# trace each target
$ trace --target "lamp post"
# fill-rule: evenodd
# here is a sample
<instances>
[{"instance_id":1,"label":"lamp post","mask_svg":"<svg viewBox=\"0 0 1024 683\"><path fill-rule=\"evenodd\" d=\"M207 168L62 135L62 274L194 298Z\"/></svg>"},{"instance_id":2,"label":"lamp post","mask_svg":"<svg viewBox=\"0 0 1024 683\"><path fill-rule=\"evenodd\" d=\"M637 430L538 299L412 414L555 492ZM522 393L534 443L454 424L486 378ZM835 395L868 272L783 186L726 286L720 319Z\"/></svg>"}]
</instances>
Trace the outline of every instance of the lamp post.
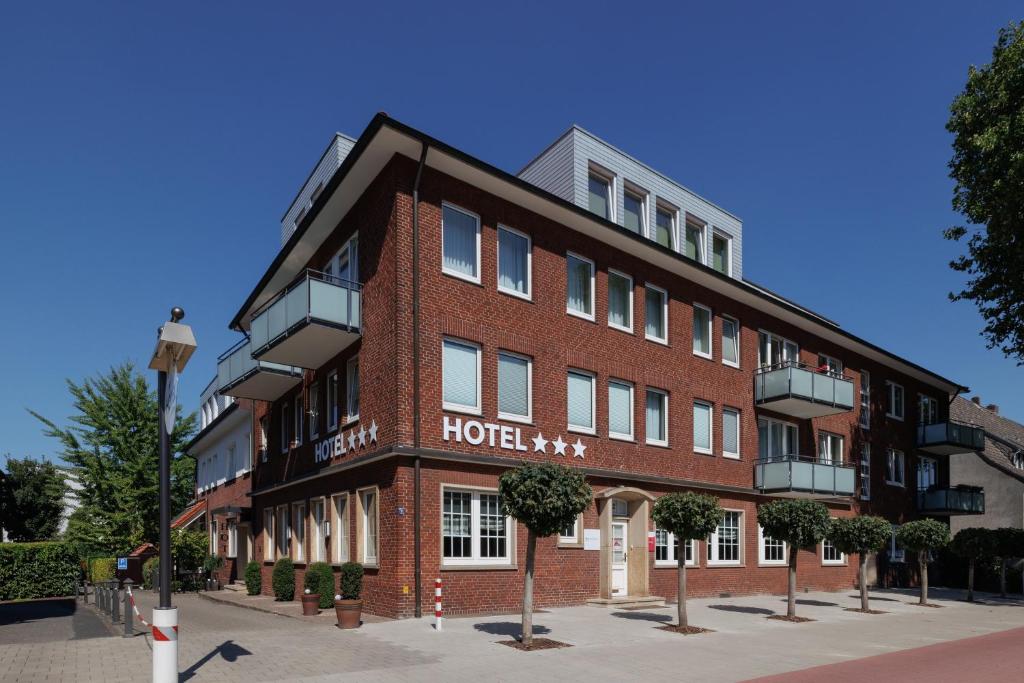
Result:
<instances>
[{"instance_id":1,"label":"lamp post","mask_svg":"<svg viewBox=\"0 0 1024 683\"><path fill-rule=\"evenodd\" d=\"M158 341L148 368L158 372L159 432L159 479L160 493L159 504L160 528L159 565L159 602L152 615L153 656L152 679L155 683L174 683L178 680L177 642L178 628L177 609L171 606L170 469L170 435L173 430L177 403L177 376L184 368L196 347L196 342L190 327L179 322L184 316L183 309L176 307L171 310L171 319L158 329ZM168 372L171 376L168 385Z\"/></svg>"}]
</instances>

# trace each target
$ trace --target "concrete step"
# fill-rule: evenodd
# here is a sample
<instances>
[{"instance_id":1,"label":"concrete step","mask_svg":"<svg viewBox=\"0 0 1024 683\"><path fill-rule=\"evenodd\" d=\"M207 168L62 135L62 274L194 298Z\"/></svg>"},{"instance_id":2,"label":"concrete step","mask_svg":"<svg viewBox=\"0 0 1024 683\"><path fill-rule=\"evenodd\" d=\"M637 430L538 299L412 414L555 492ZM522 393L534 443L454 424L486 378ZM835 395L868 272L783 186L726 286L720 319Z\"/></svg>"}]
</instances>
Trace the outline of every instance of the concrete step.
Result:
<instances>
[{"instance_id":1,"label":"concrete step","mask_svg":"<svg viewBox=\"0 0 1024 683\"><path fill-rule=\"evenodd\" d=\"M592 606L616 609L643 608L665 607L665 598L657 596L630 596L618 596L610 598L596 598L588 600L587 604Z\"/></svg>"},{"instance_id":2,"label":"concrete step","mask_svg":"<svg viewBox=\"0 0 1024 683\"><path fill-rule=\"evenodd\" d=\"M240 582L236 580L231 583L224 585L223 588L224 590L240 592L238 591L245 591L246 589L244 582Z\"/></svg>"}]
</instances>

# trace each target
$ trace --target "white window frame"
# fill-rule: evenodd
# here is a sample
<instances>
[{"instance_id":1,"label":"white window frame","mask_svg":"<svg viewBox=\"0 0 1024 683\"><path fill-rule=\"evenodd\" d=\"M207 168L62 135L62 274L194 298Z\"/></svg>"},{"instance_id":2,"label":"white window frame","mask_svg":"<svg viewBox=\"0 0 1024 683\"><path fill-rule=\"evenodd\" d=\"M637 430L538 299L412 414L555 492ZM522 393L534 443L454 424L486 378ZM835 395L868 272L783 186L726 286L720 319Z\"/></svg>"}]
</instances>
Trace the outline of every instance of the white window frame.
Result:
<instances>
[{"instance_id":1,"label":"white window frame","mask_svg":"<svg viewBox=\"0 0 1024 683\"><path fill-rule=\"evenodd\" d=\"M310 500L309 512L311 521L310 528L312 532L311 543L311 561L320 562L327 562L327 551L326 536L324 532L324 524L329 518L328 502L326 497L318 497ZM317 509L319 507L320 511L319 520L317 514Z\"/></svg>"},{"instance_id":2,"label":"white window frame","mask_svg":"<svg viewBox=\"0 0 1024 683\"><path fill-rule=\"evenodd\" d=\"M699 234L698 248L695 261L702 264L707 264L707 232L708 226L707 222L693 215L687 213L684 218L683 230L681 232L679 252L685 256L685 250L686 232L691 225L697 229Z\"/></svg>"},{"instance_id":3,"label":"white window frame","mask_svg":"<svg viewBox=\"0 0 1024 683\"><path fill-rule=\"evenodd\" d=\"M480 552L480 537L481 518L480 495L498 495L498 489L442 484L440 512L441 533L439 535L439 546L441 568L484 567L493 566L508 567L514 564L515 552L514 546L516 529L514 519L509 516L504 516L505 524L505 557L481 557ZM455 558L444 558L444 532L443 528L444 510L444 496L446 492L471 494L470 520L471 536L470 546L472 553L471 557Z\"/></svg>"},{"instance_id":4,"label":"white window frame","mask_svg":"<svg viewBox=\"0 0 1024 683\"><path fill-rule=\"evenodd\" d=\"M647 387L645 395L644 413L645 419L645 442L650 445L665 447L669 447L669 393L664 390L652 387ZM666 439L655 439L650 436L650 431L647 427L646 414L646 393L654 393L659 395L663 398L662 425L662 431Z\"/></svg>"},{"instance_id":5,"label":"white window frame","mask_svg":"<svg viewBox=\"0 0 1024 683\"><path fill-rule=\"evenodd\" d=\"M275 556L279 559L282 557L291 557L291 510L290 505L284 504L276 506L275 529Z\"/></svg>"},{"instance_id":6,"label":"white window frame","mask_svg":"<svg viewBox=\"0 0 1024 683\"><path fill-rule=\"evenodd\" d=\"M580 255L574 252L566 251L566 258L567 277L566 282L567 286L566 297L566 310L567 314L592 322L596 321L596 266L593 260ZM590 272L590 301L591 309L589 313L577 311L569 306L568 285L568 272L569 258L574 258L589 264Z\"/></svg>"},{"instance_id":7,"label":"white window frame","mask_svg":"<svg viewBox=\"0 0 1024 683\"><path fill-rule=\"evenodd\" d=\"M860 403L859 425L864 429L870 429L871 405L871 395L870 372L866 370L860 370L860 377L859 391Z\"/></svg>"},{"instance_id":8,"label":"white window frame","mask_svg":"<svg viewBox=\"0 0 1024 683\"><path fill-rule=\"evenodd\" d=\"M905 453L898 449L889 448L887 451L887 459L885 476L887 485L906 488L906 462ZM890 478L890 474L894 474L898 471L894 465L899 462L899 475L901 480Z\"/></svg>"},{"instance_id":9,"label":"white window frame","mask_svg":"<svg viewBox=\"0 0 1024 683\"><path fill-rule=\"evenodd\" d=\"M357 554L357 561L368 567L375 568L379 566L380 558L380 492L377 486L360 488L356 491L359 514L359 530ZM373 493L373 510L367 510L366 497L368 493ZM371 516L375 524L375 538L371 539L369 529Z\"/></svg>"},{"instance_id":10,"label":"white window frame","mask_svg":"<svg viewBox=\"0 0 1024 683\"><path fill-rule=\"evenodd\" d=\"M480 344L459 338L444 336L442 340L442 380L441 384L442 400L443 410L478 415L482 415L482 349ZM449 343L475 349L476 356L476 392L477 404L473 406L454 403L444 400L444 346Z\"/></svg>"},{"instance_id":11,"label":"white window frame","mask_svg":"<svg viewBox=\"0 0 1024 683\"><path fill-rule=\"evenodd\" d=\"M649 227L649 193L628 181L624 183L623 195L624 199L623 214L623 226L625 229L625 197L630 194L634 199L639 201L640 207L640 214L639 212L640 223L636 234L650 238Z\"/></svg>"},{"instance_id":12,"label":"white window frame","mask_svg":"<svg viewBox=\"0 0 1024 683\"><path fill-rule=\"evenodd\" d=\"M532 301L532 238L526 233L503 224L499 223L497 229L496 252L496 286L497 290L508 295L528 301ZM526 276L525 280L526 292L524 293L512 288L502 287L501 282L500 253L501 253L501 232L506 232L525 239L527 244L526 261Z\"/></svg>"},{"instance_id":13,"label":"white window frame","mask_svg":"<svg viewBox=\"0 0 1024 683\"><path fill-rule=\"evenodd\" d=\"M886 407L886 413L887 417L900 421L905 420L906 398L905 388L901 385L895 382L887 380L886 383L888 398L888 404ZM899 414L894 413L895 403L895 395L898 388L901 397Z\"/></svg>"},{"instance_id":14,"label":"white window frame","mask_svg":"<svg viewBox=\"0 0 1024 683\"><path fill-rule=\"evenodd\" d=\"M840 465L845 464L845 439L843 435L825 430L818 430L818 462L822 463ZM836 454L832 452L832 445L835 439L838 439L840 452ZM823 458L827 455L827 459Z\"/></svg>"},{"instance_id":15,"label":"white window frame","mask_svg":"<svg viewBox=\"0 0 1024 683\"><path fill-rule=\"evenodd\" d=\"M667 290L661 287L645 282L644 286L645 290L644 315L644 329L645 339L659 344L668 345L669 322L669 299ZM662 301L661 307L662 311L664 337L653 336L647 332L647 310L646 301L647 291L652 291L660 294Z\"/></svg>"},{"instance_id":16,"label":"white window frame","mask_svg":"<svg viewBox=\"0 0 1024 683\"><path fill-rule=\"evenodd\" d=\"M859 495L861 500L867 501L871 499L871 444L868 442L862 442L861 447L858 475L859 487Z\"/></svg>"},{"instance_id":17,"label":"white window frame","mask_svg":"<svg viewBox=\"0 0 1024 683\"><path fill-rule=\"evenodd\" d=\"M319 436L319 428L320 418L319 409L320 405L319 394L319 382L315 382L310 385L309 394L310 407L309 416L310 440L315 441Z\"/></svg>"},{"instance_id":18,"label":"white window frame","mask_svg":"<svg viewBox=\"0 0 1024 683\"><path fill-rule=\"evenodd\" d=\"M608 423L608 435L610 439L629 441L635 441L635 385L631 382L611 377L608 381L608 404L609 408ZM611 387L613 384L628 389L629 395L629 427L630 431L626 433L613 432L611 428Z\"/></svg>"},{"instance_id":19,"label":"white window frame","mask_svg":"<svg viewBox=\"0 0 1024 683\"><path fill-rule=\"evenodd\" d=\"M349 535L350 529L349 513L350 503L350 495L346 492L331 495L329 515L332 521L330 532L331 554L331 561L335 564L342 564L349 561L351 556Z\"/></svg>"},{"instance_id":20,"label":"white window frame","mask_svg":"<svg viewBox=\"0 0 1024 683\"><path fill-rule=\"evenodd\" d=\"M615 174L593 162L588 162L588 199L587 208L589 212L589 180L590 176L594 176L605 182L607 189L607 195L606 200L608 208L608 215L603 218L612 222L616 222L617 195L616 178Z\"/></svg>"},{"instance_id":21,"label":"white window frame","mask_svg":"<svg viewBox=\"0 0 1024 683\"><path fill-rule=\"evenodd\" d=\"M819 367L827 367L829 375L836 377L844 377L844 365L842 361L831 355L819 352L818 357L818 361Z\"/></svg>"},{"instance_id":22,"label":"white window frame","mask_svg":"<svg viewBox=\"0 0 1024 683\"><path fill-rule=\"evenodd\" d=\"M209 523L209 546L211 555L217 555L218 547L218 524L216 519L211 519Z\"/></svg>"},{"instance_id":23,"label":"white window frame","mask_svg":"<svg viewBox=\"0 0 1024 683\"><path fill-rule=\"evenodd\" d=\"M558 545L563 546L577 546L582 544L582 513L577 515L573 522L573 535L566 535L561 532L559 534Z\"/></svg>"},{"instance_id":24,"label":"white window frame","mask_svg":"<svg viewBox=\"0 0 1024 683\"><path fill-rule=\"evenodd\" d=\"M897 533L900 525L894 523L891 527L891 539L889 549L888 558L890 563L905 563L906 559L906 552L904 548L897 548Z\"/></svg>"},{"instance_id":25,"label":"white window frame","mask_svg":"<svg viewBox=\"0 0 1024 683\"><path fill-rule=\"evenodd\" d=\"M634 282L633 277L617 269L608 268L608 275L609 280L608 289L610 294L610 280L613 276L625 279L628 283L628 292L627 311L628 325L623 326L612 322L611 315L610 296L608 300L609 302L607 307L608 323L609 327L631 334L633 333L634 325Z\"/></svg>"},{"instance_id":26,"label":"white window frame","mask_svg":"<svg viewBox=\"0 0 1024 683\"><path fill-rule=\"evenodd\" d=\"M718 527L712 532L707 541L707 566L742 566L744 561L744 514L743 510L724 508L723 522L726 514L734 513L738 515L737 525L738 535L737 539L738 545L738 558L735 560L724 560L720 559L720 549L718 543L719 537Z\"/></svg>"},{"instance_id":27,"label":"white window frame","mask_svg":"<svg viewBox=\"0 0 1024 683\"><path fill-rule=\"evenodd\" d=\"M498 351L498 363L501 356L506 356L526 361L527 365L527 415L519 415L500 411L500 405L497 414L499 419L508 421L524 423L528 424L532 423L533 384L532 380L533 372L533 358L529 356L502 349ZM496 381L500 381L496 373Z\"/></svg>"},{"instance_id":28,"label":"white window frame","mask_svg":"<svg viewBox=\"0 0 1024 683\"><path fill-rule=\"evenodd\" d=\"M596 400L597 378L595 373L582 369L570 367L567 371L567 402L566 404L567 430L571 432L594 435L596 431L597 418L596 413ZM574 425L569 421L568 412L568 375L573 374L589 377L591 385L591 417L592 425L589 427Z\"/></svg>"},{"instance_id":29,"label":"white window frame","mask_svg":"<svg viewBox=\"0 0 1024 683\"><path fill-rule=\"evenodd\" d=\"M693 328L691 336L692 338L693 355L708 359L713 359L713 337L714 317L712 309L705 305L694 302L692 306L694 311ZM696 347L696 312L697 308L706 311L708 315L707 326L708 351L706 353L698 350Z\"/></svg>"},{"instance_id":30,"label":"white window frame","mask_svg":"<svg viewBox=\"0 0 1024 683\"><path fill-rule=\"evenodd\" d=\"M271 562L275 561L276 541L275 531L276 521L276 510L272 507L263 508L263 527L262 531L263 537L263 562Z\"/></svg>"},{"instance_id":31,"label":"white window frame","mask_svg":"<svg viewBox=\"0 0 1024 683\"><path fill-rule=\"evenodd\" d=\"M334 369L329 372L327 376L325 401L328 415L327 434L338 429L340 420L340 403L338 375L338 370Z\"/></svg>"},{"instance_id":32,"label":"white window frame","mask_svg":"<svg viewBox=\"0 0 1024 683\"><path fill-rule=\"evenodd\" d=\"M655 537L654 566L657 568L671 568L678 567L678 556L677 552L678 548L675 536L672 532L660 529L655 525L654 529ZM685 558L684 563L686 567L693 567L697 566L697 542L693 539L687 539L684 543L684 548ZM660 531L665 534L667 553L667 559L657 559L657 546L660 545L656 540Z\"/></svg>"},{"instance_id":33,"label":"white window frame","mask_svg":"<svg viewBox=\"0 0 1024 683\"><path fill-rule=\"evenodd\" d=\"M699 405L707 407L709 411L708 419L709 445L707 449L696 446L696 440L694 437L693 449L695 453L709 455L713 455L714 449L713 429L714 413L714 407L712 403L698 399L694 399L693 404L694 408Z\"/></svg>"},{"instance_id":34,"label":"white window frame","mask_svg":"<svg viewBox=\"0 0 1024 683\"><path fill-rule=\"evenodd\" d=\"M712 255L714 247L714 239L717 237L723 239L726 247L725 262L726 268L724 274L731 277L732 275L732 253L733 239L731 235L717 228L713 228L712 235ZM713 254L710 264L713 269Z\"/></svg>"},{"instance_id":35,"label":"white window frame","mask_svg":"<svg viewBox=\"0 0 1024 683\"><path fill-rule=\"evenodd\" d=\"M762 352L761 335L765 335L768 339L769 346L777 346L781 347L780 356L783 363L787 362L800 363L800 345L789 339L765 329L758 329L758 368L768 367L772 365L771 358L771 354L769 349L769 358L766 359L762 357ZM786 358L787 352L786 353L787 345L792 346L795 350L795 358Z\"/></svg>"},{"instance_id":36,"label":"white window frame","mask_svg":"<svg viewBox=\"0 0 1024 683\"><path fill-rule=\"evenodd\" d=\"M478 214L448 201L442 201L441 222L441 263L442 273L450 276L476 284L481 284L481 273L482 269L481 254L481 220ZM476 276L471 276L458 271L449 269L445 266L444 251L444 212L445 208L453 210L474 218L476 226L475 235L475 242Z\"/></svg>"},{"instance_id":37,"label":"white window frame","mask_svg":"<svg viewBox=\"0 0 1024 683\"><path fill-rule=\"evenodd\" d=\"M822 540L820 545L821 549L820 558L822 566L845 566L847 563L847 554L840 552L827 538ZM826 555L826 547L831 547L834 553L838 553L838 559L829 559Z\"/></svg>"},{"instance_id":38,"label":"white window frame","mask_svg":"<svg viewBox=\"0 0 1024 683\"><path fill-rule=\"evenodd\" d=\"M306 563L306 505L304 501L291 503L291 513L292 517L291 522L291 557L295 563Z\"/></svg>"},{"instance_id":39,"label":"white window frame","mask_svg":"<svg viewBox=\"0 0 1024 683\"><path fill-rule=\"evenodd\" d=\"M722 364L732 367L739 368L741 364L741 358L740 351L741 345L739 320L733 316L723 314L720 316L722 320ZM725 330L725 325L727 322L732 324L735 332L735 351L736 361L728 361L725 356L726 343Z\"/></svg>"},{"instance_id":40,"label":"white window frame","mask_svg":"<svg viewBox=\"0 0 1024 683\"><path fill-rule=\"evenodd\" d=\"M723 433L722 457L730 459L740 459L742 446L740 441L742 430L741 425L742 413L740 409L724 406L721 411L722 419L721 417ZM737 450L736 453L725 451L725 422L724 417L727 412L732 413L736 415L736 438Z\"/></svg>"},{"instance_id":41,"label":"white window frame","mask_svg":"<svg viewBox=\"0 0 1024 683\"><path fill-rule=\"evenodd\" d=\"M360 364L358 354L349 359L346 363L346 390L345 399L346 407L345 426L351 425L360 419L359 410L352 412L353 380L355 381L354 388L355 392L355 402L359 403L359 393L360 389L359 374Z\"/></svg>"},{"instance_id":42,"label":"white window frame","mask_svg":"<svg viewBox=\"0 0 1024 683\"><path fill-rule=\"evenodd\" d=\"M925 491L932 487L937 485L938 481L938 460L933 457L919 455L915 456L917 461L915 469L915 490L920 491ZM932 475L933 481L929 484L922 486L921 478L925 463L930 464L930 471Z\"/></svg>"},{"instance_id":43,"label":"white window frame","mask_svg":"<svg viewBox=\"0 0 1024 683\"><path fill-rule=\"evenodd\" d=\"M787 566L789 557L789 544L782 540L782 559L768 559L766 555L767 544L763 528L758 523L758 563L762 566Z\"/></svg>"},{"instance_id":44,"label":"white window frame","mask_svg":"<svg viewBox=\"0 0 1024 683\"><path fill-rule=\"evenodd\" d=\"M300 446L303 442L303 434L305 427L304 398L301 389L295 397L293 415L292 435L293 441L293 446Z\"/></svg>"},{"instance_id":45,"label":"white window frame","mask_svg":"<svg viewBox=\"0 0 1024 683\"><path fill-rule=\"evenodd\" d=\"M675 252L679 251L678 247L679 243L678 237L679 209L672 206L656 198L655 203L655 221L651 228L650 240L657 242L657 216L658 212L668 215L670 220L669 230L670 234L670 244L668 248Z\"/></svg>"},{"instance_id":46,"label":"white window frame","mask_svg":"<svg viewBox=\"0 0 1024 683\"><path fill-rule=\"evenodd\" d=\"M938 422L939 418L938 402L934 397L920 393L918 395L918 425L934 424ZM924 405L927 403L929 407L928 411L930 415L924 416ZM924 421L929 418L933 419L930 421Z\"/></svg>"}]
</instances>

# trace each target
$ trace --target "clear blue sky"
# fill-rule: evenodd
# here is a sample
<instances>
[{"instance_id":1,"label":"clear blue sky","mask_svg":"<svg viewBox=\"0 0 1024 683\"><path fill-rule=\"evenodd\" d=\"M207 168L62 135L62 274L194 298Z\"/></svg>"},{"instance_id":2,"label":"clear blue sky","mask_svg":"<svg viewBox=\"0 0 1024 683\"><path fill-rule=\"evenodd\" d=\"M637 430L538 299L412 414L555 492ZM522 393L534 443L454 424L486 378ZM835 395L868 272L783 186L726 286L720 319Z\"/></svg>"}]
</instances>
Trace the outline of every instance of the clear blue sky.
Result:
<instances>
[{"instance_id":1,"label":"clear blue sky","mask_svg":"<svg viewBox=\"0 0 1024 683\"><path fill-rule=\"evenodd\" d=\"M215 370L215 360L237 337L226 325L279 248L279 219L334 131L357 135L379 109L502 168L514 171L575 121L743 218L746 276L836 319L849 330L964 384L1024 422L1024 370L983 345L980 318L970 303L950 304L945 295L962 281L946 267L957 248L941 239L941 230L958 219L950 210L948 104L963 85L968 64L986 63L998 28L1021 16L1018 2L845 4L823 3L665 3L665 7L587 2L574 12L556 2L474 3L443 9L436 3L261 3L90 4L14 3L0 9L0 365L0 454L44 456L56 451L25 407L60 420L71 414L64 378L81 379L129 358L144 366L153 347L155 330L173 305L183 305L200 344L178 394L190 409Z\"/></svg>"}]
</instances>

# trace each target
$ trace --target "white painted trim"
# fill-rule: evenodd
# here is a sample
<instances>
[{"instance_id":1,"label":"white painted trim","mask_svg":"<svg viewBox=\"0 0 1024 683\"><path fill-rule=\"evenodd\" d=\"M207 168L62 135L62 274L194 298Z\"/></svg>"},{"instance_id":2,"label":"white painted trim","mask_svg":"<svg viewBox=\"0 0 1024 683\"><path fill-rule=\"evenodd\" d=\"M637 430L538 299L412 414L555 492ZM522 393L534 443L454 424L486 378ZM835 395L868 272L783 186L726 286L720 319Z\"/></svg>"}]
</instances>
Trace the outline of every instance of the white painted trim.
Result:
<instances>
[{"instance_id":1,"label":"white painted trim","mask_svg":"<svg viewBox=\"0 0 1024 683\"><path fill-rule=\"evenodd\" d=\"M592 435L596 434L596 394L597 378L595 373L582 369L570 367L567 371L567 410L566 414L567 418L567 431ZM572 425L568 420L568 374L576 374L589 377L591 382L591 415L592 427L588 427L576 425Z\"/></svg>"},{"instance_id":2,"label":"white painted trim","mask_svg":"<svg viewBox=\"0 0 1024 683\"><path fill-rule=\"evenodd\" d=\"M629 324L625 326L612 323L611 318L610 303L608 308L608 327L632 334L634 329L634 282L633 277L623 272L609 267L608 272L609 282L607 288L610 294L610 280L612 276L619 277L627 280L628 284L628 294L627 311Z\"/></svg>"},{"instance_id":3,"label":"white painted trim","mask_svg":"<svg viewBox=\"0 0 1024 683\"><path fill-rule=\"evenodd\" d=\"M338 393L340 389L338 381L338 370L335 368L330 371L327 376L325 398L326 409L328 413L327 428L327 434L338 428L340 416L340 402ZM334 405L331 407L330 397L332 385L334 388L335 393L334 400Z\"/></svg>"},{"instance_id":4,"label":"white painted trim","mask_svg":"<svg viewBox=\"0 0 1024 683\"><path fill-rule=\"evenodd\" d=\"M695 409L698 404L707 407L709 411L708 428L709 432L708 437L709 445L707 449L697 446L695 439L693 448L694 452L700 454L713 455L714 449L713 429L714 415L714 407L712 403L699 399L695 399L693 403Z\"/></svg>"},{"instance_id":5,"label":"white painted trim","mask_svg":"<svg viewBox=\"0 0 1024 683\"><path fill-rule=\"evenodd\" d=\"M741 439L742 429L741 425L742 413L740 409L727 406L723 406L720 412L722 416L723 439L722 452L722 457L730 459L740 459L741 455L740 450L742 450ZM726 412L735 413L736 417L736 436L737 452L729 452L725 450L725 432L724 417Z\"/></svg>"},{"instance_id":6,"label":"white painted trim","mask_svg":"<svg viewBox=\"0 0 1024 683\"><path fill-rule=\"evenodd\" d=\"M480 500L481 494L498 496L498 489L442 483L440 489L441 501L439 506L441 531L439 538L440 568L491 567L507 567L515 562L515 530L514 520L505 514L505 557L486 558L480 557L480 521L481 517ZM470 545L473 556L466 558L445 558L443 526L444 512L444 495L447 492L467 493L471 495L470 506L470 528L471 538Z\"/></svg>"},{"instance_id":7,"label":"white painted trim","mask_svg":"<svg viewBox=\"0 0 1024 683\"><path fill-rule=\"evenodd\" d=\"M346 426L359 420L359 412L350 413L351 407L352 379L354 375L357 379L357 389L361 389L361 382L359 382L359 369L360 365L358 355L349 358L346 364L346 391L345 395L346 411ZM353 373L353 367L355 367L355 371ZM357 392L357 401L359 397Z\"/></svg>"},{"instance_id":8,"label":"white painted trim","mask_svg":"<svg viewBox=\"0 0 1024 683\"><path fill-rule=\"evenodd\" d=\"M528 301L532 301L532 238L526 233L503 224L499 223L497 227L496 254L496 262L497 266L495 275L497 291ZM517 290L504 287L500 284L500 255L501 233L504 231L524 238L527 242L526 267L526 292L524 293Z\"/></svg>"},{"instance_id":9,"label":"white painted trim","mask_svg":"<svg viewBox=\"0 0 1024 683\"><path fill-rule=\"evenodd\" d=\"M637 185L627 180L623 180L623 187L624 204L623 211L623 228L625 217L625 199L626 195L630 195L640 203L640 213L639 211L640 222L638 234L650 239L649 218L650 205L649 201L650 193Z\"/></svg>"},{"instance_id":10,"label":"white painted trim","mask_svg":"<svg viewBox=\"0 0 1024 683\"><path fill-rule=\"evenodd\" d=\"M722 362L724 365L736 368L740 368L741 364L741 328L739 320L735 317L730 315L722 314L721 317L723 325L722 342ZM727 321L732 323L735 331L735 342L736 362L730 361L725 358L725 353L726 343L724 331L725 325Z\"/></svg>"},{"instance_id":11,"label":"white painted trim","mask_svg":"<svg viewBox=\"0 0 1024 683\"><path fill-rule=\"evenodd\" d=\"M664 345L669 345L668 339L669 329L669 296L667 290L645 281L644 286L645 291L644 312L644 335L647 340ZM648 290L660 293L662 300L662 311L663 319L664 337L658 337L650 335L647 331L647 318L646 295Z\"/></svg>"},{"instance_id":12,"label":"white painted trim","mask_svg":"<svg viewBox=\"0 0 1024 683\"><path fill-rule=\"evenodd\" d=\"M887 485L904 488L906 487L906 456L903 450L888 448L886 452L885 477L885 482ZM902 482L889 478L890 470L889 463L891 458L897 454L899 455L900 471Z\"/></svg>"},{"instance_id":13,"label":"white painted trim","mask_svg":"<svg viewBox=\"0 0 1024 683\"><path fill-rule=\"evenodd\" d=\"M886 416L897 421L904 421L906 409L906 392L904 387L900 384L886 379L887 396ZM901 395L901 414L896 414L891 411L894 404L894 392L895 388L899 388Z\"/></svg>"},{"instance_id":14,"label":"white painted trim","mask_svg":"<svg viewBox=\"0 0 1024 683\"><path fill-rule=\"evenodd\" d=\"M714 238L718 237L724 240L726 244L726 256L725 261L726 269L724 275L732 276L733 237L728 233L718 228L712 228L712 250L713 252ZM713 265L713 255L710 261Z\"/></svg>"},{"instance_id":15,"label":"white painted trim","mask_svg":"<svg viewBox=\"0 0 1024 683\"><path fill-rule=\"evenodd\" d=\"M692 305L693 310L701 309L707 312L708 316L707 328L708 350L706 353L693 348L693 355L708 359L713 359L713 350L714 346L713 341L713 324L714 316L711 307L695 302ZM696 326L694 324L692 332L691 346L696 347ZM694 314L694 323L696 318Z\"/></svg>"},{"instance_id":16,"label":"white painted trim","mask_svg":"<svg viewBox=\"0 0 1024 683\"><path fill-rule=\"evenodd\" d=\"M629 441L633 441L635 437L635 387L633 383L625 380L611 378L607 381L609 392L609 411L608 422L609 426L608 435L610 439ZM629 419L630 433L625 433L612 432L611 427L611 387L613 384L627 388L629 392Z\"/></svg>"},{"instance_id":17,"label":"white painted trim","mask_svg":"<svg viewBox=\"0 0 1024 683\"><path fill-rule=\"evenodd\" d=\"M667 391L652 387L647 387L645 393L644 416L645 414L645 442L650 445L665 447L669 447L669 394ZM649 430L647 429L646 412L646 393L656 393L661 395L664 400L663 404L664 408L662 418L662 430L666 437L664 440L654 439L649 436Z\"/></svg>"},{"instance_id":18,"label":"white painted trim","mask_svg":"<svg viewBox=\"0 0 1024 683\"><path fill-rule=\"evenodd\" d=\"M660 198L656 197L655 202L655 221L652 227L650 238L655 242L657 237L657 213L661 212L669 216L670 220L670 236L671 244L669 248L673 251L678 252L680 251L681 240L679 238L679 209Z\"/></svg>"},{"instance_id":19,"label":"white painted trim","mask_svg":"<svg viewBox=\"0 0 1024 683\"><path fill-rule=\"evenodd\" d=\"M596 266L593 260L580 255L574 252L566 251L566 260L567 276L566 283L568 288L568 259L571 257L588 263L590 267L590 300L591 310L589 314L581 311L577 311L569 307L568 289L566 292L566 312L570 315L594 322L596 318Z\"/></svg>"},{"instance_id":20,"label":"white painted trim","mask_svg":"<svg viewBox=\"0 0 1024 683\"><path fill-rule=\"evenodd\" d=\"M481 250L481 220L478 214L448 201L442 201L441 222L441 269L444 274L476 284L481 284L481 273L482 269ZM448 269L444 263L444 211L447 208L462 213L475 219L476 227L476 241L475 256L476 262L476 276L471 276L455 270Z\"/></svg>"},{"instance_id":21,"label":"white painted trim","mask_svg":"<svg viewBox=\"0 0 1024 683\"><path fill-rule=\"evenodd\" d=\"M675 535L671 532L666 532L669 551L669 559L665 560L658 560L655 549L654 558L655 556L654 564L655 568L678 568L678 556L675 551ZM683 547L684 557L686 550L686 544L690 544L690 558L684 561L685 567L694 567L698 565L697 556L699 546L699 542L694 539L689 539L684 542ZM655 534L658 530L657 525L655 525ZM671 556L676 554L676 558Z\"/></svg>"},{"instance_id":22,"label":"white painted trim","mask_svg":"<svg viewBox=\"0 0 1024 683\"><path fill-rule=\"evenodd\" d=\"M766 549L764 531L760 524L758 524L758 562L759 566L786 566L788 562L789 545L783 541L783 560L768 560L765 553Z\"/></svg>"},{"instance_id":23,"label":"white painted trim","mask_svg":"<svg viewBox=\"0 0 1024 683\"><path fill-rule=\"evenodd\" d=\"M442 372L441 379L442 399L443 410L478 415L482 414L482 349L480 344L459 338L447 336L442 336L442 354L441 358ZM476 355L476 390L477 406L471 406L454 403L444 400L444 346L448 343L474 348Z\"/></svg>"},{"instance_id":24,"label":"white painted trim","mask_svg":"<svg viewBox=\"0 0 1024 683\"><path fill-rule=\"evenodd\" d=\"M706 562L707 566L743 566L745 557L745 534L744 530L745 520L745 516L744 511L740 509L724 508L722 512L727 513L733 512L739 514L738 523L738 548L739 556L737 560L731 560L711 559L712 554L718 555L717 548L718 533L717 526L707 540L708 548L708 558Z\"/></svg>"},{"instance_id":25,"label":"white painted trim","mask_svg":"<svg viewBox=\"0 0 1024 683\"><path fill-rule=\"evenodd\" d=\"M500 357L503 355L527 361L527 415L517 415L513 413L508 413L500 411L500 402L497 413L497 417L502 420L524 423L528 424L532 423L533 384L532 380L533 362L533 358L526 355L502 349L498 349L498 362L500 362ZM496 381L498 381L497 376L496 371Z\"/></svg>"}]
</instances>

